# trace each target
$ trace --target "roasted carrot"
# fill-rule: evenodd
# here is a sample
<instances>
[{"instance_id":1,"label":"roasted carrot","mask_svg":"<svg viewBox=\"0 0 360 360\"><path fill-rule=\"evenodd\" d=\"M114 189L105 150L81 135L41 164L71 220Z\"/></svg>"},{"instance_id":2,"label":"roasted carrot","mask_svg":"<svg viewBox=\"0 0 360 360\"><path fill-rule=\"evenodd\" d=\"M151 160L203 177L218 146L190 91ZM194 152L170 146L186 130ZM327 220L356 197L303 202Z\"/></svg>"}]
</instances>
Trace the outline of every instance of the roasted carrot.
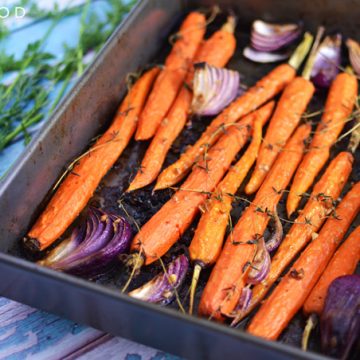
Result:
<instances>
[{"instance_id":1,"label":"roasted carrot","mask_svg":"<svg viewBox=\"0 0 360 360\"><path fill-rule=\"evenodd\" d=\"M295 71L289 64L284 64L277 67L244 94L232 103L219 115L214 119L196 143L187 149L175 163L171 165L162 172L159 177L155 187L156 190L163 189L173 185L177 183L185 177L195 162L204 152L212 144L219 138L220 134L217 130L224 124L233 123L243 116L252 111L273 97L282 90L285 85L294 77Z\"/></svg>"},{"instance_id":2,"label":"roasted carrot","mask_svg":"<svg viewBox=\"0 0 360 360\"><path fill-rule=\"evenodd\" d=\"M321 276L318 282L312 290L309 296L306 300L303 309L306 315L307 314L317 313L319 316L322 312L328 288L333 280L340 276L352 274L355 270L360 259L360 226L358 226L349 236L339 248L336 252ZM360 197L360 186L357 182L358 192L357 196Z\"/></svg>"},{"instance_id":3,"label":"roasted carrot","mask_svg":"<svg viewBox=\"0 0 360 360\"><path fill-rule=\"evenodd\" d=\"M158 175L165 160L166 155L172 144L185 126L192 99L192 93L190 89L184 86L181 90L165 119L161 122L151 143L145 154L141 164L141 171L138 171L130 185L128 191L132 191L138 189L147 185L154 181ZM198 63L205 62L213 66L222 67L227 63L235 51L236 41L234 34L235 22L232 16L224 26L201 45L194 59L194 63ZM190 84L193 78L194 69L191 67L186 78L185 83Z\"/></svg>"},{"instance_id":4,"label":"roasted carrot","mask_svg":"<svg viewBox=\"0 0 360 360\"><path fill-rule=\"evenodd\" d=\"M190 292L190 313L192 313L194 296L197 283L201 269L215 263L220 253L229 219L233 197L239 187L243 181L255 160L262 140L262 128L269 117L259 118L254 121L252 141L245 153L237 163L232 167L224 178L217 187L214 193L204 207L204 212L201 217L193 238L189 248L190 259L195 263L193 279ZM272 106L274 106L274 102L271 102Z\"/></svg>"},{"instance_id":5,"label":"roasted carrot","mask_svg":"<svg viewBox=\"0 0 360 360\"><path fill-rule=\"evenodd\" d=\"M312 42L312 36L307 34L304 39L291 58L288 64L283 64L277 67L259 81L244 94L231 103L224 111L215 118L194 145L190 147L182 154L178 160L167 168L161 173L155 186L155 190L163 189L174 185L184 178L188 173L193 165L197 160L206 150L211 145L220 137L218 129L225 124L232 123L239 120L243 116L254 110L275 96L295 77L296 69L300 66L310 47Z\"/></svg>"},{"instance_id":6,"label":"roasted carrot","mask_svg":"<svg viewBox=\"0 0 360 360\"><path fill-rule=\"evenodd\" d=\"M185 19L177 35L178 40L175 43L170 53L166 59L164 68L161 72L156 81L143 110L140 116L135 138L137 140L147 140L154 136L156 130L167 113L176 97L185 78L188 69L203 38L206 28L206 20L204 15L198 12L192 12Z\"/></svg>"},{"instance_id":7,"label":"roasted carrot","mask_svg":"<svg viewBox=\"0 0 360 360\"><path fill-rule=\"evenodd\" d=\"M358 88L356 76L346 73L340 73L334 80L330 88L323 115L311 143L309 151L304 158L297 171L294 178L287 201L287 211L289 216L296 210L301 199L301 195L307 191L322 168L328 159L331 146L335 143L353 109L357 95Z\"/></svg>"},{"instance_id":8,"label":"roasted carrot","mask_svg":"<svg viewBox=\"0 0 360 360\"><path fill-rule=\"evenodd\" d=\"M133 86L123 101L112 124L109 128L98 140L95 144L77 163L71 172L68 174L55 193L44 211L40 216L30 231L25 241L27 245L37 250L43 250L53 243L63 233L79 214L85 206L103 177L113 165L129 142L136 129L138 116L150 91L152 85L159 72L159 68L154 68L143 75Z\"/></svg>"},{"instance_id":9,"label":"roasted carrot","mask_svg":"<svg viewBox=\"0 0 360 360\"><path fill-rule=\"evenodd\" d=\"M332 160L325 172L314 188L310 198L283 241L272 260L271 269L267 277L264 281L253 288L251 301L247 309L242 315L243 318L248 314L258 305L281 274L295 257L312 238L313 234L318 231L333 208L333 201L338 198L352 170L353 157L347 152L341 152L337 157Z\"/></svg>"},{"instance_id":10,"label":"roasted carrot","mask_svg":"<svg viewBox=\"0 0 360 360\"><path fill-rule=\"evenodd\" d=\"M287 141L297 126L300 120L302 115L311 99L313 95L315 88L312 82L302 77L296 77L287 85L282 94L268 128L257 159L255 168L249 181L245 188L245 193L250 194L256 192L265 178L276 158L278 154L285 145Z\"/></svg>"},{"instance_id":11,"label":"roasted carrot","mask_svg":"<svg viewBox=\"0 0 360 360\"><path fill-rule=\"evenodd\" d=\"M321 275L336 249L343 238L360 209L360 183L357 183L341 202L332 215L326 222L316 239L310 243L259 310L252 320L247 330L251 334L275 341L281 333L287 326L290 321L303 305L307 297L320 277L322 281L326 278L326 285L320 285L321 280L316 287L322 294L311 299L316 303L323 302L328 285L335 277L350 273L354 270L360 257L360 226L356 235L351 236L338 251L334 258L329 265L337 263L333 268L337 270L330 275L331 271L327 270ZM315 307L311 306L312 313Z\"/></svg>"},{"instance_id":12,"label":"roasted carrot","mask_svg":"<svg viewBox=\"0 0 360 360\"><path fill-rule=\"evenodd\" d=\"M250 264L256 252L257 247L254 243L259 236L262 236L272 215L267 209L273 209L279 201L282 195L282 190L286 188L290 180L302 158L305 146L304 141L310 134L311 127L308 125L303 125L297 129L277 159L272 169L256 195L252 203L244 212L226 241L224 248L216 263L202 295L199 310L200 314L222 320L222 314L230 315L238 302L246 279L247 264Z\"/></svg>"},{"instance_id":13,"label":"roasted carrot","mask_svg":"<svg viewBox=\"0 0 360 360\"><path fill-rule=\"evenodd\" d=\"M271 115L272 105L266 105L255 112L250 114L238 124L230 127L226 131L205 157L193 170L189 177L182 186L162 208L141 228L139 232L133 240L131 249L141 255L146 265L150 264L158 259L167 252L170 248L181 236L191 223L199 210L199 206L204 202L210 192L212 192L230 166L233 159L238 152L245 144L251 134L252 126L254 119L258 117L267 117ZM142 265L139 261L137 265Z\"/></svg>"}]
</instances>

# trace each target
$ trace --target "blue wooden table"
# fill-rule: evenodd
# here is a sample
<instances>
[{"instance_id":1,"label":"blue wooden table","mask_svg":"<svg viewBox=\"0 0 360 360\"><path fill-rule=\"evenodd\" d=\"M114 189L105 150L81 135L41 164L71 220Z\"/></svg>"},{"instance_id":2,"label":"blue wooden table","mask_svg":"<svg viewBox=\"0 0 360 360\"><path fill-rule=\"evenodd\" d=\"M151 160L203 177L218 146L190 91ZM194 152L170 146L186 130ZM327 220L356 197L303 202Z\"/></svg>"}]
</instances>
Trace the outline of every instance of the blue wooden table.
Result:
<instances>
[{"instance_id":1,"label":"blue wooden table","mask_svg":"<svg viewBox=\"0 0 360 360\"><path fill-rule=\"evenodd\" d=\"M102 332L35 309L4 298L0 298L0 359L102 359L155 360L176 359L176 357L164 353ZM20 57L28 44L41 38L51 24L50 20L39 21L35 22L27 17L21 19L7 18L6 22L11 31L7 39L0 44L8 52ZM77 44L79 29L80 15L66 18L60 22L52 32L45 45L46 50L61 57L64 42L72 46ZM26 147L21 137L0 153L0 176L11 169L11 165ZM69 1L71 1L71 6L79 4L82 0L38 0L38 4L44 7L53 6L54 1L58 2L62 6L68 6ZM108 5L105 0L99 0L91 3L91 10L103 17ZM14 0L1 0L0 6L7 5L14 2ZM10 81L14 74L7 74L0 81ZM42 124L36 126L30 131L34 134ZM75 76L67 89L68 91L76 80ZM56 96L56 88L53 96Z\"/></svg>"}]
</instances>

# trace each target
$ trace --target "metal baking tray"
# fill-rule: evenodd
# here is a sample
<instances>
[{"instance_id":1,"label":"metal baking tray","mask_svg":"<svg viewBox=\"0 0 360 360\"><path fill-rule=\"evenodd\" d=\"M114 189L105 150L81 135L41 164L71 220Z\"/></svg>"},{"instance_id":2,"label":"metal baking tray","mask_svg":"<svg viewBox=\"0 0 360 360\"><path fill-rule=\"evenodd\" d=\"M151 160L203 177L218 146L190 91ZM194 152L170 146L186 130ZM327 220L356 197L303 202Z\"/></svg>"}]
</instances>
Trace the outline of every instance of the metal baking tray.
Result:
<instances>
[{"instance_id":1,"label":"metal baking tray","mask_svg":"<svg viewBox=\"0 0 360 360\"><path fill-rule=\"evenodd\" d=\"M314 32L319 24L325 24L328 31L340 30L344 35L356 37L359 20L360 0L286 0L145 0L140 2L113 35L69 95L61 104L45 127L31 142L0 184L0 271L2 275L0 290L1 295L120 336L191 359L249 359L326 359L315 352L303 352L294 346L299 343L303 322L301 315L297 316L283 335L280 342L270 342L251 336L240 330L193 316L184 315L176 310L144 303L120 293L119 286L129 274L122 267L112 274L95 282L91 282L36 265L20 245L22 238L42 209L52 187L69 162L85 150L93 137L98 134L109 124L126 89L125 79L128 73L137 71L150 63L161 62L169 48L168 35L175 31L185 13L191 9L208 8L216 3L225 11L233 11L238 17L238 50L229 66L243 72L245 83L252 84L274 66L256 65L247 62L241 55L241 50L248 41L248 32L252 21L256 18L282 22L303 20L305 28ZM121 214L117 203L140 162L148 143L132 142L100 186L91 202ZM172 194L166 190L151 197L151 186L121 198L129 211L142 225ZM193 142L207 123L194 121L177 140L167 158L166 165L172 162L188 143ZM155 265L134 281L134 287L159 270ZM356 162L350 182L359 180L359 155ZM325 96L320 92L311 106L318 109ZM185 244L191 237L194 225L180 242ZM334 149L335 153L346 148L346 139ZM237 207L232 215L236 220L243 208ZM219 23L210 24L210 32L225 19L220 16ZM172 251L181 251L181 244ZM311 349L317 350L316 340Z\"/></svg>"}]
</instances>

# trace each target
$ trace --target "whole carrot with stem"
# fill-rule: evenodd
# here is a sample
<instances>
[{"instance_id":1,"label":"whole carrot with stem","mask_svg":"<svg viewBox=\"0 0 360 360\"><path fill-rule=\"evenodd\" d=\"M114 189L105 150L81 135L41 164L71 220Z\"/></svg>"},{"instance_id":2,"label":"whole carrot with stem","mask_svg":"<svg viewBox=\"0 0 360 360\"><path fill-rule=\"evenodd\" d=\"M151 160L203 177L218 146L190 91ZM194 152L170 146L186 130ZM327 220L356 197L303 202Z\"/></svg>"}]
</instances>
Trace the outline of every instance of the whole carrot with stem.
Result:
<instances>
[{"instance_id":1,"label":"whole carrot with stem","mask_svg":"<svg viewBox=\"0 0 360 360\"><path fill-rule=\"evenodd\" d=\"M130 258L129 263L137 267L150 264L157 260L167 252L174 243L178 240L194 219L199 210L199 206L205 201L207 197L214 189L230 166L235 156L248 140L251 133L253 121L258 117L266 118L270 116L272 109L271 104L263 107L247 116L240 122L228 127L226 131L214 146L210 150L205 157L193 170L189 177L182 186L162 208L141 228L139 232L132 241L131 250L136 253Z\"/></svg>"},{"instance_id":2,"label":"whole carrot with stem","mask_svg":"<svg viewBox=\"0 0 360 360\"><path fill-rule=\"evenodd\" d=\"M165 119L161 122L151 143L145 154L141 164L141 171L138 171L135 177L130 184L128 191L132 191L148 185L155 180L159 173L171 146L184 127L186 123L192 100L192 92L188 87L183 86L168 114ZM235 51L236 45L236 39L234 35L235 23L235 19L231 16L219 31L217 31L201 45L194 59L194 63L198 63L205 62L213 66L222 67L227 63ZM193 67L191 67L185 80L188 85L192 82L194 71Z\"/></svg>"},{"instance_id":3,"label":"whole carrot with stem","mask_svg":"<svg viewBox=\"0 0 360 360\"><path fill-rule=\"evenodd\" d=\"M310 81L311 70L313 65L313 57L310 55L302 75L293 79L285 88L277 104L274 114L271 119L257 159L255 168L248 183L245 188L246 194L252 194L256 192L265 178L276 158L297 126L313 95L315 90L314 84ZM323 32L323 28L320 28L312 48L313 50L317 47Z\"/></svg>"},{"instance_id":4,"label":"whole carrot with stem","mask_svg":"<svg viewBox=\"0 0 360 360\"><path fill-rule=\"evenodd\" d=\"M246 310L242 314L238 314L238 320L240 320L250 313L261 301L281 274L296 256L306 245L312 238L313 234L317 232L333 209L333 201L338 198L352 170L353 156L347 152L342 152L335 157L331 162L322 177L316 184L310 197L303 210L296 220L272 259L270 272L265 280L252 288L252 298Z\"/></svg>"},{"instance_id":5,"label":"whole carrot with stem","mask_svg":"<svg viewBox=\"0 0 360 360\"><path fill-rule=\"evenodd\" d=\"M307 34L291 58L288 64L284 64L280 65L259 81L244 94L234 101L220 114L215 118L201 136L199 140L185 151L176 162L168 167L161 173L155 186L155 190L163 189L172 186L182 180L188 173L196 161L206 150L210 146L217 140L219 136L214 136L218 129L225 124L236 121L248 113L254 110L278 94L295 77L296 69L300 66L308 51L312 42L312 36Z\"/></svg>"},{"instance_id":6,"label":"whole carrot with stem","mask_svg":"<svg viewBox=\"0 0 360 360\"><path fill-rule=\"evenodd\" d=\"M138 116L145 102L154 81L159 72L159 68L153 68L142 75L133 86L123 101L110 127L86 153L72 163L64 180L60 185L47 206L25 238L25 244L36 250L43 250L53 243L57 238L61 236L84 208L103 177L114 164L131 139L136 129Z\"/></svg>"},{"instance_id":7,"label":"whole carrot with stem","mask_svg":"<svg viewBox=\"0 0 360 360\"><path fill-rule=\"evenodd\" d=\"M358 87L356 76L346 72L337 75L330 88L326 102L323 115L311 143L309 151L304 158L297 171L294 178L287 201L287 212L289 216L296 210L301 199L301 195L307 191L314 181L316 177L325 164L329 157L331 147L336 141L353 109L357 97Z\"/></svg>"},{"instance_id":8,"label":"whole carrot with stem","mask_svg":"<svg viewBox=\"0 0 360 360\"><path fill-rule=\"evenodd\" d=\"M215 263L220 254L225 234L229 219L233 197L243 181L251 167L255 161L262 139L262 129L267 118L257 118L254 122L252 141L245 153L241 158L229 171L217 187L214 193L204 207L204 211L201 217L193 238L189 248L190 259L195 263L193 277L190 292L190 308L189 313L191 314L193 310L193 304L196 287L202 268L209 266ZM274 102L271 102L272 106L274 106Z\"/></svg>"},{"instance_id":9,"label":"whole carrot with stem","mask_svg":"<svg viewBox=\"0 0 360 360\"><path fill-rule=\"evenodd\" d=\"M286 188L302 158L305 147L304 142L310 134L311 129L310 125L301 125L290 139L275 163L271 171L257 193L252 203L244 212L226 241L220 256L217 261L202 295L199 308L199 314L219 320L223 320L223 314L230 315L237 304L246 281L247 272L257 250L257 241L263 234L272 215L271 211L278 203L282 195L282 189Z\"/></svg>"},{"instance_id":10,"label":"whole carrot with stem","mask_svg":"<svg viewBox=\"0 0 360 360\"><path fill-rule=\"evenodd\" d=\"M135 140L146 140L153 137L158 127L173 103L181 87L186 76L187 71L191 65L196 52L202 41L206 30L206 19L204 15L198 12L191 12L183 22L177 35L177 39L170 53L166 59L164 68L161 72L155 83L152 91L140 116L137 130L135 136Z\"/></svg>"},{"instance_id":11,"label":"whole carrot with stem","mask_svg":"<svg viewBox=\"0 0 360 360\"><path fill-rule=\"evenodd\" d=\"M302 306L319 278L324 279L324 274L329 280L331 277L326 276L327 270L323 273L324 269L333 255L338 245L344 237L352 222L360 210L360 183L357 183L344 198L331 216L322 228L317 238L309 244L287 273L276 287L269 297L256 313L247 330L251 334L271 340L276 340ZM354 235L354 240L350 238L348 243L355 246L355 248L350 248L347 244L346 249L340 250L341 260L337 254L340 264L335 266L336 270L340 270L339 276L342 275L342 271L353 271L360 256L360 228L359 226L358 236ZM327 286L316 287L321 288L324 302ZM356 246L356 240L358 241L358 245Z\"/></svg>"}]
</instances>

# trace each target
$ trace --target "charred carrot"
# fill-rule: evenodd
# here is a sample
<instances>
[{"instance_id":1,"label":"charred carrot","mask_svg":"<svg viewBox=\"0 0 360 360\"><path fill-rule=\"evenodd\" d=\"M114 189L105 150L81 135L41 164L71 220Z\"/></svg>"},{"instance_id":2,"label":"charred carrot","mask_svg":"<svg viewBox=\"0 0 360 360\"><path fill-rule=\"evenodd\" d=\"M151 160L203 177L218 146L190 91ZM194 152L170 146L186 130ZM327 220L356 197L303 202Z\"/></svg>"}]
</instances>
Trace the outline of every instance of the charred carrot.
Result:
<instances>
[{"instance_id":1,"label":"charred carrot","mask_svg":"<svg viewBox=\"0 0 360 360\"><path fill-rule=\"evenodd\" d=\"M143 75L133 86L123 101L112 124L109 128L98 140L95 144L78 162L59 187L44 211L40 216L30 231L25 241L28 246L37 250L43 250L53 243L63 233L79 214L85 206L103 177L113 165L124 149L127 145L135 131L137 123L138 116L144 104L155 78L159 72L159 68L154 68Z\"/></svg>"},{"instance_id":2,"label":"charred carrot","mask_svg":"<svg viewBox=\"0 0 360 360\"><path fill-rule=\"evenodd\" d=\"M294 316L303 305L309 293L313 294L315 289L311 292L312 289L320 277L322 278L315 288L320 289L321 295L312 298L316 303L323 302L328 285L336 277L353 272L360 257L360 226L358 230L358 234L350 237L339 250L329 265L337 263L334 267L337 271L330 275L331 271L327 270L323 273L324 269L334 253L336 248L343 238L360 209L360 183L357 183L341 202L333 215L328 219L315 240L310 243L259 310L252 320L247 330L251 334L275 341ZM331 281L324 286L319 283L325 278ZM312 313L316 307L311 306ZM305 304L309 304L308 299Z\"/></svg>"},{"instance_id":3,"label":"charred carrot","mask_svg":"<svg viewBox=\"0 0 360 360\"><path fill-rule=\"evenodd\" d=\"M296 70L301 64L308 51L312 41L312 35L307 35L302 43L295 52L288 64L283 64L277 67L266 76L259 81L244 94L234 101L220 114L215 118L203 133L198 141L184 152L177 161L164 170L160 175L156 184L155 190L163 189L174 185L184 178L188 173L193 165L197 160L206 150L211 145L217 140L220 135L216 135L219 128L225 124L232 123L248 113L254 110L278 94L295 76Z\"/></svg>"},{"instance_id":4,"label":"charred carrot","mask_svg":"<svg viewBox=\"0 0 360 360\"><path fill-rule=\"evenodd\" d=\"M175 43L165 62L165 66L156 81L143 110L140 116L137 130L135 136L135 140L147 140L154 136L156 130L167 113L176 97L185 78L188 69L203 38L206 28L206 20L203 14L196 12L192 12L185 19L177 35L178 39Z\"/></svg>"},{"instance_id":5,"label":"charred carrot","mask_svg":"<svg viewBox=\"0 0 360 360\"><path fill-rule=\"evenodd\" d=\"M190 259L195 263L193 279L190 292L190 313L192 313L194 296L197 283L201 269L214 263L220 254L222 245L229 219L233 197L239 187L243 181L255 160L262 140L262 128L269 117L262 118L258 117L254 122L252 141L245 153L237 163L232 167L224 178L217 187L214 194L209 200L204 207L204 212L201 217L193 238L189 248ZM274 106L274 102L270 102L268 106Z\"/></svg>"},{"instance_id":6,"label":"charred carrot","mask_svg":"<svg viewBox=\"0 0 360 360\"><path fill-rule=\"evenodd\" d=\"M265 178L280 151L285 146L286 142L297 126L300 120L302 115L311 99L313 95L315 88L312 82L302 77L297 77L287 85L282 94L268 128L257 159L255 168L249 181L245 188L245 193L250 194L256 192Z\"/></svg>"},{"instance_id":7,"label":"charred carrot","mask_svg":"<svg viewBox=\"0 0 360 360\"><path fill-rule=\"evenodd\" d=\"M356 76L346 73L340 73L334 80L330 88L323 115L311 143L309 151L304 158L297 171L294 178L287 201L287 211L289 216L296 210L301 199L301 195L307 191L322 168L328 159L331 146L335 143L353 109L357 95L358 88Z\"/></svg>"},{"instance_id":8,"label":"charred carrot","mask_svg":"<svg viewBox=\"0 0 360 360\"><path fill-rule=\"evenodd\" d=\"M311 127L308 125L304 125L298 128L290 139L275 163L271 171L257 193L255 198L252 203L244 212L232 232L227 239L223 250L216 263L202 295L199 310L200 314L222 320L222 314L230 315L237 304L241 294L242 289L245 284L247 270L256 252L256 241L264 232L271 217L268 209L273 209L279 201L282 195L282 190L286 188L290 180L302 158L305 146L304 141L310 134Z\"/></svg>"},{"instance_id":9,"label":"charred carrot","mask_svg":"<svg viewBox=\"0 0 360 360\"><path fill-rule=\"evenodd\" d=\"M314 313L320 315L323 309L327 291L332 281L336 278L345 275L351 275L355 270L357 265L360 260L360 226L358 226L343 243L336 252L321 276L318 282L312 290L309 296L306 300L303 309L306 315ZM357 196L360 197L360 187L358 182L357 185Z\"/></svg>"},{"instance_id":10,"label":"charred carrot","mask_svg":"<svg viewBox=\"0 0 360 360\"><path fill-rule=\"evenodd\" d=\"M128 191L132 191L138 189L147 185L154 181L158 175L165 160L166 155L172 144L185 126L192 99L192 95L191 90L184 86L181 90L165 119L161 122L151 143L141 163L141 171L138 172L130 185ZM197 63L205 62L213 66L222 67L227 63L235 51L236 41L234 34L235 22L233 17L230 17L228 21L224 26L201 45L195 57L194 62ZM191 68L186 78L185 83L190 84L193 78L193 68Z\"/></svg>"},{"instance_id":11,"label":"charred carrot","mask_svg":"<svg viewBox=\"0 0 360 360\"><path fill-rule=\"evenodd\" d=\"M352 168L353 158L351 154L347 152L342 152L334 158L319 181L315 186L310 198L283 241L272 260L271 265L271 269L267 277L264 281L253 288L251 301L247 309L242 315L243 318L252 311L260 302L265 296L271 287L294 258L312 238L313 234L318 231L333 208L333 201L338 198L351 172Z\"/></svg>"},{"instance_id":12,"label":"charred carrot","mask_svg":"<svg viewBox=\"0 0 360 360\"><path fill-rule=\"evenodd\" d=\"M255 112L250 114L240 123L234 126L229 127L223 135L204 158L193 170L189 177L182 186L162 208L141 228L139 232L133 240L131 248L135 252L134 257L141 255L143 259L142 263L137 262L138 266L144 263L147 265L155 261L167 252L170 248L180 237L192 222L199 209L200 206L214 189L225 173L228 169L233 159L238 152L245 144L251 134L252 126L254 119L258 117L268 117L271 113L272 106L266 105Z\"/></svg>"}]
</instances>

